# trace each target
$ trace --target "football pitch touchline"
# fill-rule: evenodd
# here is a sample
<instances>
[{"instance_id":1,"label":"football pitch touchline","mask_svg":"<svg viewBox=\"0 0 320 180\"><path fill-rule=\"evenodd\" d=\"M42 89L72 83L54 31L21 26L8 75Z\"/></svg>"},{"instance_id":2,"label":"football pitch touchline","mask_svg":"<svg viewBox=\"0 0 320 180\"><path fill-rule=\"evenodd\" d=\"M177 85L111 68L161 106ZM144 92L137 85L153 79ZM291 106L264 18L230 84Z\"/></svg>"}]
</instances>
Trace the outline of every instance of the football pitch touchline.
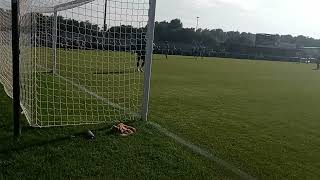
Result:
<instances>
[{"instance_id":1,"label":"football pitch touchline","mask_svg":"<svg viewBox=\"0 0 320 180\"><path fill-rule=\"evenodd\" d=\"M58 77L75 86L81 90L94 97L102 101L107 103L113 107L122 110L124 110L126 114L131 115L136 117L140 117L139 114L132 112L126 108L122 107L119 105L110 101L107 99L101 96L80 85L56 73L53 73L53 75ZM47 71L48 69L40 65L37 65L41 68L46 70Z\"/></svg>"},{"instance_id":2,"label":"football pitch touchline","mask_svg":"<svg viewBox=\"0 0 320 180\"><path fill-rule=\"evenodd\" d=\"M255 178L243 171L234 166L227 162L217 157L206 150L199 147L183 139L175 134L160 126L159 124L152 122L149 121L148 123L160 131L160 132L173 139L180 144L181 144L192 150L193 152L198 154L210 160L231 171L235 174L239 176L240 178L248 180L256 180L256 178Z\"/></svg>"}]
</instances>

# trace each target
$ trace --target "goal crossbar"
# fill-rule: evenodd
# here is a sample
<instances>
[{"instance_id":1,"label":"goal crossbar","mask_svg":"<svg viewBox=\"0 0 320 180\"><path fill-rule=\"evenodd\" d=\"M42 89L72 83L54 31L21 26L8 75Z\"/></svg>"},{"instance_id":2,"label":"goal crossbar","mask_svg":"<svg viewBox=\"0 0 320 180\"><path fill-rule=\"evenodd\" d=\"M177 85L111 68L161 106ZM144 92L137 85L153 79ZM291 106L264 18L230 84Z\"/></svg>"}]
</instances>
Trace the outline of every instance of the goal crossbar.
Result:
<instances>
[{"instance_id":1,"label":"goal crossbar","mask_svg":"<svg viewBox=\"0 0 320 180\"><path fill-rule=\"evenodd\" d=\"M69 2L57 5L53 7L38 7L33 9L33 12L36 13L53 13L61 11L64 11L70 9L76 8L94 1L96 0L74 0Z\"/></svg>"}]
</instances>

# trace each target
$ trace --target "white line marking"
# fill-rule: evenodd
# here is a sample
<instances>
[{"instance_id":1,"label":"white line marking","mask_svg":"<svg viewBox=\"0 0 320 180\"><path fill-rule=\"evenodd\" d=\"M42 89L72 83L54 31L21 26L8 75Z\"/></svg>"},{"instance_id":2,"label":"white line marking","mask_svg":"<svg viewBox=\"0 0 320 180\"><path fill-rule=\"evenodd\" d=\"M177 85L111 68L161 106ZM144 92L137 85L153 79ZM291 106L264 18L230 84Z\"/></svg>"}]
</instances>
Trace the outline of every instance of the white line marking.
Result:
<instances>
[{"instance_id":1,"label":"white line marking","mask_svg":"<svg viewBox=\"0 0 320 180\"><path fill-rule=\"evenodd\" d=\"M124 110L126 114L131 115L136 117L140 117L141 116L137 113L132 112L130 111L126 108L122 107L119 105L110 101L107 99L101 96L80 85L56 73L54 73L54 76L56 76L75 86L81 90L98 99L102 101L107 103L117 109ZM37 66L46 71L48 71L48 69L40 65Z\"/></svg>"},{"instance_id":2,"label":"white line marking","mask_svg":"<svg viewBox=\"0 0 320 180\"><path fill-rule=\"evenodd\" d=\"M256 178L255 178L243 171L225 161L217 157L206 150L199 147L181 138L175 134L162 127L158 124L153 122L147 122L151 125L160 131L160 132L173 139L177 142L187 147L194 152L218 164L231 171L235 174L239 176L240 178L250 180L256 180Z\"/></svg>"},{"instance_id":3,"label":"white line marking","mask_svg":"<svg viewBox=\"0 0 320 180\"><path fill-rule=\"evenodd\" d=\"M147 122L151 125L160 131L160 132L173 139L177 142L187 147L194 152L205 157L210 160L222 166L231 171L235 174L244 179L251 180L256 180L256 178L255 178L243 171L239 169L225 161L215 156L206 150L203 149L181 138L175 134L162 127L158 124L151 122ZM64 77L57 74L56 75L56 76L72 84L80 89L102 101L106 102L110 105L118 109L124 110L127 111L127 109L122 107L119 105L112 102L111 102L105 98L100 96L84 87L78 84L77 84L70 80ZM140 116L136 113L134 113L129 111L128 114L136 116Z\"/></svg>"},{"instance_id":4,"label":"white line marking","mask_svg":"<svg viewBox=\"0 0 320 180\"><path fill-rule=\"evenodd\" d=\"M81 90L82 90L92 96L102 101L107 103L117 109L124 110L125 112L126 113L130 115L139 117L139 115L137 113L131 112L126 108L122 107L119 105L110 101L107 99L95 93L80 85L60 75L56 74L54 74L58 77L62 79L71 84L72 84Z\"/></svg>"}]
</instances>

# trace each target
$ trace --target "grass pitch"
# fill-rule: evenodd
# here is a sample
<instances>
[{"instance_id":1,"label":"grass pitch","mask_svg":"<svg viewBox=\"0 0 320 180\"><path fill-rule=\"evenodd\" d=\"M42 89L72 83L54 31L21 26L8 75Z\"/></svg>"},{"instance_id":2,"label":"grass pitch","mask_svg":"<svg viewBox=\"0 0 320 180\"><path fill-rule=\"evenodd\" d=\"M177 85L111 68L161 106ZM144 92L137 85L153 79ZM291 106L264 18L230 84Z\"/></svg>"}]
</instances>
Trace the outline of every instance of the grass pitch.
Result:
<instances>
[{"instance_id":1,"label":"grass pitch","mask_svg":"<svg viewBox=\"0 0 320 180\"><path fill-rule=\"evenodd\" d=\"M136 57L133 53L106 51L80 50L75 50L58 49L57 53L56 66L53 65L52 50L48 48L34 48L33 61L29 57L27 52L22 54L25 54L23 70L28 70L22 76L22 86L27 89L25 97L24 105L32 125L41 127L105 123L137 120L142 106L143 84L143 73L138 72L136 66Z\"/></svg>"},{"instance_id":2,"label":"grass pitch","mask_svg":"<svg viewBox=\"0 0 320 180\"><path fill-rule=\"evenodd\" d=\"M184 138L204 148L209 149L212 153L236 166L251 175L260 179L320 179L320 153L319 149L320 141L320 113L319 109L320 97L320 72L313 70L314 65L279 62L255 61L228 59L208 58L197 61L183 57L173 57L168 61L156 61L154 65L151 100L151 119Z\"/></svg>"},{"instance_id":3,"label":"grass pitch","mask_svg":"<svg viewBox=\"0 0 320 180\"><path fill-rule=\"evenodd\" d=\"M256 61L230 59L208 58L195 60L189 57L172 56L167 60L161 56L156 56L153 66L150 121L155 122L172 132L228 162L238 168L259 179L320 179L320 130L320 113L318 109L320 100L320 72L312 70L313 65L278 62ZM2 91L0 97L1 103L0 120L0 178L22 178L26 179L57 178L85 178L94 177L120 179L134 178L139 179L196 179L241 179L227 169L193 152L160 133L158 130L142 122L133 123L139 130L135 136L128 138L120 138L107 132L110 125L89 127L96 130L97 139L93 141L84 140L78 133L83 131L87 127L77 127L40 129L24 128L22 137L15 144L11 138L11 120L12 112L9 100Z\"/></svg>"}]
</instances>

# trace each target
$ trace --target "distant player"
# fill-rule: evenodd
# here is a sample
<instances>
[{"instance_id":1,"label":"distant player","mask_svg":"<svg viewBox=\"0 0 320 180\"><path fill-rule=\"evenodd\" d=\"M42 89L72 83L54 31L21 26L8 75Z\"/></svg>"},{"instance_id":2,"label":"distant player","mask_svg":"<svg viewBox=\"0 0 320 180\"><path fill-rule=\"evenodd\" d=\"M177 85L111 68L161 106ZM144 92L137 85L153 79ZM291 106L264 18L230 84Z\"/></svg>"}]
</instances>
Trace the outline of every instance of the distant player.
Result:
<instances>
[{"instance_id":1,"label":"distant player","mask_svg":"<svg viewBox=\"0 0 320 180\"><path fill-rule=\"evenodd\" d=\"M203 59L206 54L206 47L205 46L201 46L201 51L200 49L201 54L200 52L200 57Z\"/></svg>"},{"instance_id":2,"label":"distant player","mask_svg":"<svg viewBox=\"0 0 320 180\"><path fill-rule=\"evenodd\" d=\"M168 59L168 57L170 50L170 46L168 41L166 41L165 49L166 47L165 52L166 59Z\"/></svg>"},{"instance_id":3,"label":"distant player","mask_svg":"<svg viewBox=\"0 0 320 180\"><path fill-rule=\"evenodd\" d=\"M196 60L197 60L197 59L200 55L200 45L197 43L199 42L193 41L193 45L192 54Z\"/></svg>"},{"instance_id":4,"label":"distant player","mask_svg":"<svg viewBox=\"0 0 320 180\"><path fill-rule=\"evenodd\" d=\"M143 69L145 64L146 54L146 41L143 37L143 39L138 40L138 42L136 46L137 60L137 68L138 72L142 72L144 71Z\"/></svg>"},{"instance_id":5,"label":"distant player","mask_svg":"<svg viewBox=\"0 0 320 180\"><path fill-rule=\"evenodd\" d=\"M136 53L137 55L137 71L140 72L144 72L143 68L144 68L146 57L146 46L147 42L144 35L142 38L137 40L136 39L136 43L133 43L135 44L131 46L131 51ZM153 50L157 47L155 43L153 43Z\"/></svg>"},{"instance_id":6,"label":"distant player","mask_svg":"<svg viewBox=\"0 0 320 180\"><path fill-rule=\"evenodd\" d=\"M177 49L175 45L173 45L173 51L172 49L173 53L171 54L176 55L177 53Z\"/></svg>"},{"instance_id":7,"label":"distant player","mask_svg":"<svg viewBox=\"0 0 320 180\"><path fill-rule=\"evenodd\" d=\"M196 60L197 60L197 59L200 55L201 51L200 53L200 48L196 45L194 46L192 52L193 50L193 55Z\"/></svg>"},{"instance_id":8,"label":"distant player","mask_svg":"<svg viewBox=\"0 0 320 180\"><path fill-rule=\"evenodd\" d=\"M137 56L137 70L138 72L142 72L144 71L143 69L145 64L146 54L146 39L144 35L139 35L138 34L137 39L133 39L131 46L131 51L134 52Z\"/></svg>"}]
</instances>

